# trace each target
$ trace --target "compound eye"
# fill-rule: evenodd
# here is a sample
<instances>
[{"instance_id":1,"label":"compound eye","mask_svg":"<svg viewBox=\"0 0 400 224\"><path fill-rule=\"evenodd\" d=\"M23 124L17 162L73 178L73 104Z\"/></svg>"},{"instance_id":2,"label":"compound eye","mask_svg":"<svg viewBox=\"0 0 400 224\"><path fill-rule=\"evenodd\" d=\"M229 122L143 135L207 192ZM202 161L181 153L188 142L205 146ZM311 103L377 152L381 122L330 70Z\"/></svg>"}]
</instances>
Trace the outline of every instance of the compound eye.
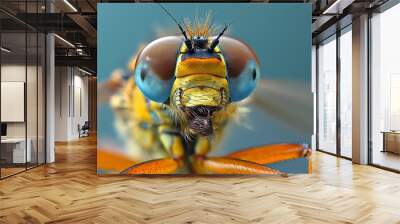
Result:
<instances>
[{"instance_id":1,"label":"compound eye","mask_svg":"<svg viewBox=\"0 0 400 224\"><path fill-rule=\"evenodd\" d=\"M232 101L239 101L244 99L250 95L254 90L259 79L260 75L259 66L259 62L255 53L249 46L242 42L236 39L228 37L221 37L219 44L226 63L227 69L230 92L230 96Z\"/></svg>"},{"instance_id":2,"label":"compound eye","mask_svg":"<svg viewBox=\"0 0 400 224\"><path fill-rule=\"evenodd\" d=\"M168 99L173 82L176 63L180 48L183 42L182 38L175 36L168 36L153 41L146 46L139 54L137 58L134 75L135 75L135 80L139 88L145 96L151 100L162 103Z\"/></svg>"}]
</instances>

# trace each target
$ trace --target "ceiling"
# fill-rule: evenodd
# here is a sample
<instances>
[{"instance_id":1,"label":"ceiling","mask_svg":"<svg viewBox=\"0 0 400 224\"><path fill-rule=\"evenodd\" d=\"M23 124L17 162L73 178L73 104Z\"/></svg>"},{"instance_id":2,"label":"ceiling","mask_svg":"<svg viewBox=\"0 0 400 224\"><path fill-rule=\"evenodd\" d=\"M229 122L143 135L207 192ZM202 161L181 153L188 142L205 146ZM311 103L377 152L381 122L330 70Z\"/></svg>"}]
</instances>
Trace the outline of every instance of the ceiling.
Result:
<instances>
[{"instance_id":1,"label":"ceiling","mask_svg":"<svg viewBox=\"0 0 400 224\"><path fill-rule=\"evenodd\" d=\"M23 31L27 28L31 31L46 32L54 32L59 36L55 39L56 51L56 64L84 67L96 73L96 62L97 50L96 46L97 38L97 16L96 7L97 3L105 2L109 3L120 2L151 2L153 1L113 0L47 0L47 6L45 0L1 0L0 5L0 19L2 31L8 34L3 38L8 38L13 41L16 49L19 49L18 46L24 46L24 39L20 38L24 35L16 33ZM347 16L353 16L359 13L383 4L386 0L269 0L265 1L255 0L253 2L286 3L311 3L313 12L312 25L312 35L315 42L328 31L330 27L334 26L338 20L342 19ZM15 55L19 52L16 50ZM218 0L215 2L222 2Z\"/></svg>"}]
</instances>

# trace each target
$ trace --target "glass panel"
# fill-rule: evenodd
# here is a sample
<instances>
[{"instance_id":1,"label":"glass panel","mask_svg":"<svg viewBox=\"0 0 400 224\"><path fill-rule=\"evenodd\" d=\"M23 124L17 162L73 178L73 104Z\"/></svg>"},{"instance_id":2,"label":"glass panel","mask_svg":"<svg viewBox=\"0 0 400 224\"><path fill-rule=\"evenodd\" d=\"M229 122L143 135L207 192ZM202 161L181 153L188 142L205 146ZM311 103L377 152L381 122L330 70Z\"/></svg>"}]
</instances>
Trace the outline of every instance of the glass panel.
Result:
<instances>
[{"instance_id":1,"label":"glass panel","mask_svg":"<svg viewBox=\"0 0 400 224\"><path fill-rule=\"evenodd\" d=\"M341 148L341 155L350 158L352 157L352 37L351 26L349 31L342 34L340 38L340 107L341 135Z\"/></svg>"},{"instance_id":2,"label":"glass panel","mask_svg":"<svg viewBox=\"0 0 400 224\"><path fill-rule=\"evenodd\" d=\"M37 165L37 156L38 158L37 149L37 131L38 133L37 126L38 128L37 119L38 112L37 103L38 94L37 81L38 68L37 66L38 60L37 53L38 37L36 32L30 32L26 34L28 39L27 54L28 52L27 59L27 93L26 97L27 109L26 107L27 113L27 150L30 151L27 166L32 167Z\"/></svg>"},{"instance_id":3,"label":"glass panel","mask_svg":"<svg viewBox=\"0 0 400 224\"><path fill-rule=\"evenodd\" d=\"M37 139L38 125L38 110L37 106L38 102L38 87L37 89L38 81L38 65L38 35L36 31L28 29L27 32L27 96L26 102L27 104L27 150L31 152L28 160L27 167L29 168L37 166L38 161L38 143ZM26 13L38 13L38 5L37 1L31 1L27 3ZM38 22L31 18L31 22L35 23Z\"/></svg>"},{"instance_id":4,"label":"glass panel","mask_svg":"<svg viewBox=\"0 0 400 224\"><path fill-rule=\"evenodd\" d=\"M1 121L3 128L1 144L1 168L2 178L25 170L26 162L30 157L30 151L26 152L26 124L25 113L26 69L26 32L2 33L1 35L1 44L3 48L8 50L1 50Z\"/></svg>"},{"instance_id":5,"label":"glass panel","mask_svg":"<svg viewBox=\"0 0 400 224\"><path fill-rule=\"evenodd\" d=\"M0 19L8 21L0 24L1 56L0 60L1 70L1 104L2 140L0 146L0 177L3 178L10 175L45 162L45 76L44 71L45 59L45 35L34 30L25 24L0 12ZM45 0L34 1L0 1L0 7L16 15L22 16L23 13L43 13L45 10ZM29 20L34 23L38 21Z\"/></svg>"},{"instance_id":6,"label":"glass panel","mask_svg":"<svg viewBox=\"0 0 400 224\"><path fill-rule=\"evenodd\" d=\"M45 35L41 33L38 36L39 39L38 44L38 62L39 60L38 67L38 163L41 164L45 163L45 107L45 68L44 70L45 64Z\"/></svg>"},{"instance_id":7,"label":"glass panel","mask_svg":"<svg viewBox=\"0 0 400 224\"><path fill-rule=\"evenodd\" d=\"M336 154L336 37L334 36L328 40L324 43L319 46L318 51L318 99L319 110L318 112L319 117L318 125L319 123L318 134L318 145L319 149L325 151Z\"/></svg>"},{"instance_id":8,"label":"glass panel","mask_svg":"<svg viewBox=\"0 0 400 224\"><path fill-rule=\"evenodd\" d=\"M374 16L371 21L372 29L372 82L371 102L372 106L371 117L372 123L371 127L372 139L372 163L393 169L400 170L400 104L400 64L398 59L400 50L400 33L398 27L398 21L400 21L400 5L396 5L390 9Z\"/></svg>"}]
</instances>

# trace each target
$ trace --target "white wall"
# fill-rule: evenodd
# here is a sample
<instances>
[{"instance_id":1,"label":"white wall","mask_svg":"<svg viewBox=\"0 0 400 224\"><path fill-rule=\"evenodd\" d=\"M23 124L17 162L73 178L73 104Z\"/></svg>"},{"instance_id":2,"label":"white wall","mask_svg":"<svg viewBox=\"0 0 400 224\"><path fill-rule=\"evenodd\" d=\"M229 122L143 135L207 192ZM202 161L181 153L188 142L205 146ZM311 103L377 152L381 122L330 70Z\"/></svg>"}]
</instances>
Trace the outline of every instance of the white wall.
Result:
<instances>
[{"instance_id":1,"label":"white wall","mask_svg":"<svg viewBox=\"0 0 400 224\"><path fill-rule=\"evenodd\" d=\"M65 67L56 67L55 70L55 114L54 112L55 118L55 141L68 141L68 128L69 128L68 124L69 110L68 112L69 106L69 102L68 104L69 96L68 96L70 81L69 72L69 68Z\"/></svg>"},{"instance_id":2,"label":"white wall","mask_svg":"<svg viewBox=\"0 0 400 224\"><path fill-rule=\"evenodd\" d=\"M56 127L55 138L56 141L68 141L76 139L79 137L78 128L78 124L83 125L85 121L88 121L88 77L86 76L76 68L68 67L56 67L56 80L55 84L56 88L55 95L55 123Z\"/></svg>"},{"instance_id":3,"label":"white wall","mask_svg":"<svg viewBox=\"0 0 400 224\"><path fill-rule=\"evenodd\" d=\"M20 112L24 114L26 111L26 119L21 122L5 122L7 125L7 137L12 138L24 138L26 135L29 140L30 148L32 152L32 161L35 162L37 157L40 163L44 163L45 138L44 140L45 132L44 127L45 123L44 110L44 101L45 97L44 94L45 90L43 89L44 85L44 76L41 66L37 67L35 66L15 63L3 64L1 67L1 82L24 82L26 85L26 107L24 102ZM13 112L8 110L13 110L9 107L1 107L2 112ZM20 94L24 94L24 90L21 90ZM2 98L7 97L7 95L2 95Z\"/></svg>"},{"instance_id":4,"label":"white wall","mask_svg":"<svg viewBox=\"0 0 400 224\"><path fill-rule=\"evenodd\" d=\"M78 138L79 133L77 128L78 124L83 125L85 121L88 121L88 76L82 77L80 72L77 76L75 72L74 79L74 93L73 91L74 96L72 96L74 100L74 108L71 110L76 113L73 113L72 121L71 125L72 129L71 130L71 134L74 138Z\"/></svg>"},{"instance_id":5,"label":"white wall","mask_svg":"<svg viewBox=\"0 0 400 224\"><path fill-rule=\"evenodd\" d=\"M13 64L9 64L7 65L2 65L1 68L1 81L12 81L25 82L25 75L26 73L25 68L26 70L25 64L23 65ZM10 137L25 137L25 123L23 122L10 122L12 123L7 123L7 136ZM1 110L5 110L7 108L1 108ZM28 70L33 69L30 67L28 67Z\"/></svg>"},{"instance_id":6,"label":"white wall","mask_svg":"<svg viewBox=\"0 0 400 224\"><path fill-rule=\"evenodd\" d=\"M30 74L36 74L36 66L29 66L25 67L25 65L13 64L5 64L1 66L1 81L8 82L26 82L25 78L26 74L26 70ZM25 122L7 122L7 137L25 137ZM36 88L27 88L27 104L34 102L34 105L26 105L29 106L33 106L36 108ZM31 126L35 131L36 129L36 113L27 113L28 122L34 121L35 124L28 124L28 138L31 132L30 130ZM29 80L29 76L28 78L29 84L36 86L36 80ZM7 110L7 108L1 108L1 110ZM28 112L32 112L29 109ZM36 131L35 133L36 136Z\"/></svg>"},{"instance_id":7,"label":"white wall","mask_svg":"<svg viewBox=\"0 0 400 224\"><path fill-rule=\"evenodd\" d=\"M1 81L1 122L24 122L25 120L24 116L24 112L25 104L24 106L25 98L25 82L7 82ZM36 104L35 107L36 109Z\"/></svg>"}]
</instances>

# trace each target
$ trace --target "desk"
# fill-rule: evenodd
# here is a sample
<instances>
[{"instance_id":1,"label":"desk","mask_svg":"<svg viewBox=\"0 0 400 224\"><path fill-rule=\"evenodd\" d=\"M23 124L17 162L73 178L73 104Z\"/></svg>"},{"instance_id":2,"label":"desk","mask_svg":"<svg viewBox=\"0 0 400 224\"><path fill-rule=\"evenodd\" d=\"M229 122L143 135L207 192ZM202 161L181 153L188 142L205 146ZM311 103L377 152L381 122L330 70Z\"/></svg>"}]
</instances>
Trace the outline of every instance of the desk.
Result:
<instances>
[{"instance_id":1,"label":"desk","mask_svg":"<svg viewBox=\"0 0 400 224\"><path fill-rule=\"evenodd\" d=\"M390 152L398 154L400 154L400 132L398 131L385 131L387 132L382 132L383 134L383 151L381 152Z\"/></svg>"},{"instance_id":2,"label":"desk","mask_svg":"<svg viewBox=\"0 0 400 224\"><path fill-rule=\"evenodd\" d=\"M26 153L25 155L25 138L4 138L6 139L1 139L2 150L1 154L2 158L6 160L6 163L20 163L31 162L31 143L32 143L30 138L27 138L27 142Z\"/></svg>"}]
</instances>

